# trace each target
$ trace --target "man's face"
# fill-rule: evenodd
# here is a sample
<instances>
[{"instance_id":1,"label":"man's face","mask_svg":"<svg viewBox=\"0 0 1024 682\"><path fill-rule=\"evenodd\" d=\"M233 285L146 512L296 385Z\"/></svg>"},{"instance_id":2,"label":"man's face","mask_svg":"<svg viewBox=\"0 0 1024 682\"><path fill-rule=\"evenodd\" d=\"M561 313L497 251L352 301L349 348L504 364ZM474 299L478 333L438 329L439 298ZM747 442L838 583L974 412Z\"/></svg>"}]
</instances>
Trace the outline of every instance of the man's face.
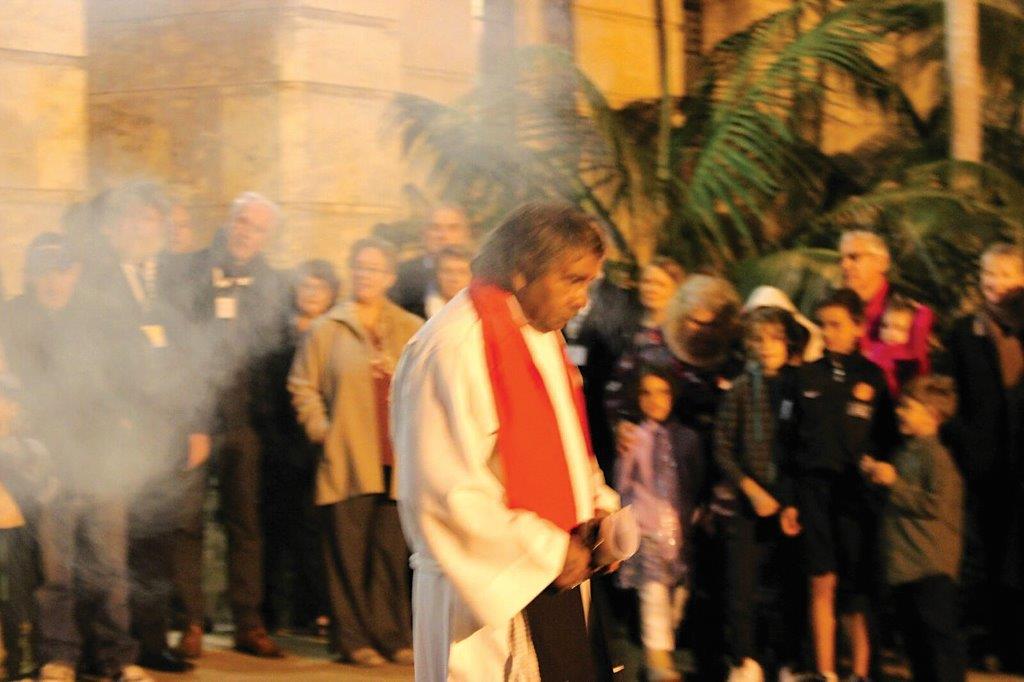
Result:
<instances>
[{"instance_id":1,"label":"man's face","mask_svg":"<svg viewBox=\"0 0 1024 682\"><path fill-rule=\"evenodd\" d=\"M671 387L666 380L658 376L648 374L642 377L639 388L639 404L640 410L644 416L658 422L664 422L671 413L673 402Z\"/></svg>"},{"instance_id":2,"label":"man's face","mask_svg":"<svg viewBox=\"0 0 1024 682\"><path fill-rule=\"evenodd\" d=\"M846 240L840 247L840 262L844 285L853 290L863 297L864 294L871 295L881 287L885 280L889 264L889 259L883 255L872 250L871 244L864 239L854 239Z\"/></svg>"},{"instance_id":3,"label":"man's face","mask_svg":"<svg viewBox=\"0 0 1024 682\"><path fill-rule=\"evenodd\" d=\"M29 276L36 301L42 307L51 311L58 311L64 309L70 301L74 293L81 270L81 265L76 263L64 269L52 268L40 274Z\"/></svg>"},{"instance_id":4,"label":"man's face","mask_svg":"<svg viewBox=\"0 0 1024 682\"><path fill-rule=\"evenodd\" d=\"M255 202L244 205L237 213L228 228L227 239L227 249L231 256L239 263L246 263L261 253L266 248L276 223L276 216L270 206Z\"/></svg>"},{"instance_id":5,"label":"man's face","mask_svg":"<svg viewBox=\"0 0 1024 682\"><path fill-rule=\"evenodd\" d=\"M527 283L523 275L517 274L513 277L513 283L519 303L529 323L536 329L543 332L559 330L586 305L589 287L601 270L602 258L592 253L576 250L568 253L558 259L542 275Z\"/></svg>"},{"instance_id":6,"label":"man's face","mask_svg":"<svg viewBox=\"0 0 1024 682\"><path fill-rule=\"evenodd\" d=\"M829 306L818 310L818 316L825 347L832 352L846 355L856 350L862 331L862 326L857 323L846 308L839 306Z\"/></svg>"},{"instance_id":7,"label":"man's face","mask_svg":"<svg viewBox=\"0 0 1024 682\"><path fill-rule=\"evenodd\" d=\"M447 302L460 291L468 286L472 277L470 262L460 258L446 257L439 260L436 274L438 290L441 295Z\"/></svg>"},{"instance_id":8,"label":"man's face","mask_svg":"<svg viewBox=\"0 0 1024 682\"><path fill-rule=\"evenodd\" d=\"M170 210L168 229L168 249L174 253L188 253L194 249L195 236L193 225L189 211L184 206L176 205Z\"/></svg>"},{"instance_id":9,"label":"man's face","mask_svg":"<svg viewBox=\"0 0 1024 682\"><path fill-rule=\"evenodd\" d=\"M1024 264L1017 257L1006 255L990 255L983 259L980 274L980 284L982 293L986 301L990 304L997 304L1007 292L1024 286Z\"/></svg>"},{"instance_id":10,"label":"man's face","mask_svg":"<svg viewBox=\"0 0 1024 682\"><path fill-rule=\"evenodd\" d=\"M106 230L112 246L122 261L131 262L142 260L156 255L164 248L166 233L166 224L160 211L150 206L142 206L128 213L116 224Z\"/></svg>"},{"instance_id":11,"label":"man's face","mask_svg":"<svg viewBox=\"0 0 1024 682\"><path fill-rule=\"evenodd\" d=\"M361 249L356 255L351 266L353 283L352 292L354 300L361 303L371 303L376 302L384 298L388 290L394 283L396 278L394 271L385 254L375 247L367 247Z\"/></svg>"},{"instance_id":12,"label":"man's face","mask_svg":"<svg viewBox=\"0 0 1024 682\"><path fill-rule=\"evenodd\" d=\"M436 254L447 246L464 246L469 242L470 232L468 222L465 215L458 209L443 207L434 211L431 220L424 233L424 247L428 254Z\"/></svg>"},{"instance_id":13,"label":"man's face","mask_svg":"<svg viewBox=\"0 0 1024 682\"><path fill-rule=\"evenodd\" d=\"M761 367L766 375L775 375L788 361L788 352L786 331L783 325L774 323L763 323L755 325L748 333L746 341L750 354Z\"/></svg>"},{"instance_id":14,"label":"man's face","mask_svg":"<svg viewBox=\"0 0 1024 682\"><path fill-rule=\"evenodd\" d=\"M317 277L307 276L301 281L296 289L296 305L302 315L309 318L315 318L325 313L333 302L334 293L327 282Z\"/></svg>"},{"instance_id":15,"label":"man's face","mask_svg":"<svg viewBox=\"0 0 1024 682\"><path fill-rule=\"evenodd\" d=\"M907 396L902 396L896 408L896 414L898 419L900 432L905 435L916 436L928 435L935 432L937 428L937 420L935 416L923 403Z\"/></svg>"},{"instance_id":16,"label":"man's face","mask_svg":"<svg viewBox=\"0 0 1024 682\"><path fill-rule=\"evenodd\" d=\"M639 284L639 296L641 305L649 312L662 312L667 306L679 285L665 270L656 266L648 265L642 272Z\"/></svg>"}]
</instances>

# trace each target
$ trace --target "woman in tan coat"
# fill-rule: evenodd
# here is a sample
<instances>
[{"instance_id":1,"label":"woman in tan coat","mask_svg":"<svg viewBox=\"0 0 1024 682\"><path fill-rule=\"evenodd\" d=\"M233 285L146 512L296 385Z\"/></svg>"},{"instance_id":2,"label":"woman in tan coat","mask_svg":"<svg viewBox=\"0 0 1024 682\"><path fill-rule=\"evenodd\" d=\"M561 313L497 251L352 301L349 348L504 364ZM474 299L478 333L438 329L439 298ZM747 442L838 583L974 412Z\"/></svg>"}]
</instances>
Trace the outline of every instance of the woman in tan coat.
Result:
<instances>
[{"instance_id":1,"label":"woman in tan coat","mask_svg":"<svg viewBox=\"0 0 1024 682\"><path fill-rule=\"evenodd\" d=\"M365 238L354 245L348 259L352 278L351 297L335 306L312 328L294 360L288 383L298 417L311 441L324 444L316 475L316 500L323 521L325 566L333 626L333 640L344 661L366 666L384 665L389 657L394 662L412 665L410 599L407 578L407 552L393 496L393 460L387 422L387 398L391 375L404 346L423 321L388 301L385 294L395 281L395 250L388 242Z\"/></svg>"}]
</instances>

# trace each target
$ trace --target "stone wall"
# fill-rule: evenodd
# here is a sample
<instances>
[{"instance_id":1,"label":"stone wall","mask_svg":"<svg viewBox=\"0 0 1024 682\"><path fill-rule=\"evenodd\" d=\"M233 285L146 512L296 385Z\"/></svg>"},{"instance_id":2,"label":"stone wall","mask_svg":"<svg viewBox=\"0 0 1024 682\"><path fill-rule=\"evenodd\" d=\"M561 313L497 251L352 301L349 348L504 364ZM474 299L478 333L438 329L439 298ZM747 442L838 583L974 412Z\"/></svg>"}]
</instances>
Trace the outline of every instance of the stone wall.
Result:
<instances>
[{"instance_id":1,"label":"stone wall","mask_svg":"<svg viewBox=\"0 0 1024 682\"><path fill-rule=\"evenodd\" d=\"M59 229L60 218L66 204L80 197L86 186L86 91L84 21L82 0L4 0L0 5L0 167L0 269L4 291L8 294L20 292L22 281L21 273L24 247L40 231Z\"/></svg>"},{"instance_id":2,"label":"stone wall","mask_svg":"<svg viewBox=\"0 0 1024 682\"><path fill-rule=\"evenodd\" d=\"M657 36L653 3L648 1L598 0L577 0L574 7L575 33L575 50L579 65L606 95L613 104L620 104L637 99L658 97L660 93L657 53ZM665 2L664 6L666 11L668 67L668 79L671 93L680 95L685 91L684 74L683 19L681 2Z\"/></svg>"},{"instance_id":3,"label":"stone wall","mask_svg":"<svg viewBox=\"0 0 1024 682\"><path fill-rule=\"evenodd\" d=\"M220 225L231 198L247 188L261 191L282 204L289 224L275 259L287 264L313 254L341 262L348 244L377 222L404 216L400 188L411 177L381 129L387 107L394 92L413 92L447 100L470 85L475 68L469 0L429 3L413 0L149 0L139 4L114 0L89 0L90 91L89 108L91 122L90 175L95 188L143 175L166 182L192 207L197 223L207 237Z\"/></svg>"}]
</instances>

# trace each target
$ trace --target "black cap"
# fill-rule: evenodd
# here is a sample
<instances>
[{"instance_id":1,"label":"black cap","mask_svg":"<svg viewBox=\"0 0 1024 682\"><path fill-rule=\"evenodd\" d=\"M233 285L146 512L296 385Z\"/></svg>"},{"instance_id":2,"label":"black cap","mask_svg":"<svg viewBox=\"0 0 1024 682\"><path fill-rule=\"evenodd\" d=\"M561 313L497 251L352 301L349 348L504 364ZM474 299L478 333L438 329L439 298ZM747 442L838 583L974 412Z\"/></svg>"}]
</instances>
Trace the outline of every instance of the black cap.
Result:
<instances>
[{"instance_id":1,"label":"black cap","mask_svg":"<svg viewBox=\"0 0 1024 682\"><path fill-rule=\"evenodd\" d=\"M53 270L66 270L77 261L65 235L53 232L45 232L37 236L30 244L27 251L25 265L26 274L37 275Z\"/></svg>"}]
</instances>

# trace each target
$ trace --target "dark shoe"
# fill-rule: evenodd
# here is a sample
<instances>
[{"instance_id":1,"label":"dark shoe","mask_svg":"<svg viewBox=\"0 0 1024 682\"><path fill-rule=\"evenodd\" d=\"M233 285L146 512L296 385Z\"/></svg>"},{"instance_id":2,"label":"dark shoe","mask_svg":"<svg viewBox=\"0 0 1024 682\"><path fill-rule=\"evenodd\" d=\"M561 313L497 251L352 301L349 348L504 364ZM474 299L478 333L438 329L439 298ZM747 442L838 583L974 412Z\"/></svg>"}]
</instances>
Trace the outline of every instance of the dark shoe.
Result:
<instances>
[{"instance_id":1,"label":"dark shoe","mask_svg":"<svg viewBox=\"0 0 1024 682\"><path fill-rule=\"evenodd\" d=\"M186 626L174 651L178 656L188 659L196 659L202 656L203 632L203 627L197 623L193 623Z\"/></svg>"},{"instance_id":2,"label":"dark shoe","mask_svg":"<svg viewBox=\"0 0 1024 682\"><path fill-rule=\"evenodd\" d=\"M194 665L185 659L185 657L168 649L160 651L152 651L142 652L139 656L137 662L139 666L152 670L173 673L183 673L192 669Z\"/></svg>"},{"instance_id":3,"label":"dark shoe","mask_svg":"<svg viewBox=\"0 0 1024 682\"><path fill-rule=\"evenodd\" d=\"M362 667L378 667L386 665L387 661L381 654L371 647L361 647L351 652L346 658L346 662Z\"/></svg>"},{"instance_id":4,"label":"dark shoe","mask_svg":"<svg viewBox=\"0 0 1024 682\"><path fill-rule=\"evenodd\" d=\"M235 649L241 652L264 658L281 658L285 655L278 646L269 636L265 628L261 627L254 627L235 634Z\"/></svg>"}]
</instances>

